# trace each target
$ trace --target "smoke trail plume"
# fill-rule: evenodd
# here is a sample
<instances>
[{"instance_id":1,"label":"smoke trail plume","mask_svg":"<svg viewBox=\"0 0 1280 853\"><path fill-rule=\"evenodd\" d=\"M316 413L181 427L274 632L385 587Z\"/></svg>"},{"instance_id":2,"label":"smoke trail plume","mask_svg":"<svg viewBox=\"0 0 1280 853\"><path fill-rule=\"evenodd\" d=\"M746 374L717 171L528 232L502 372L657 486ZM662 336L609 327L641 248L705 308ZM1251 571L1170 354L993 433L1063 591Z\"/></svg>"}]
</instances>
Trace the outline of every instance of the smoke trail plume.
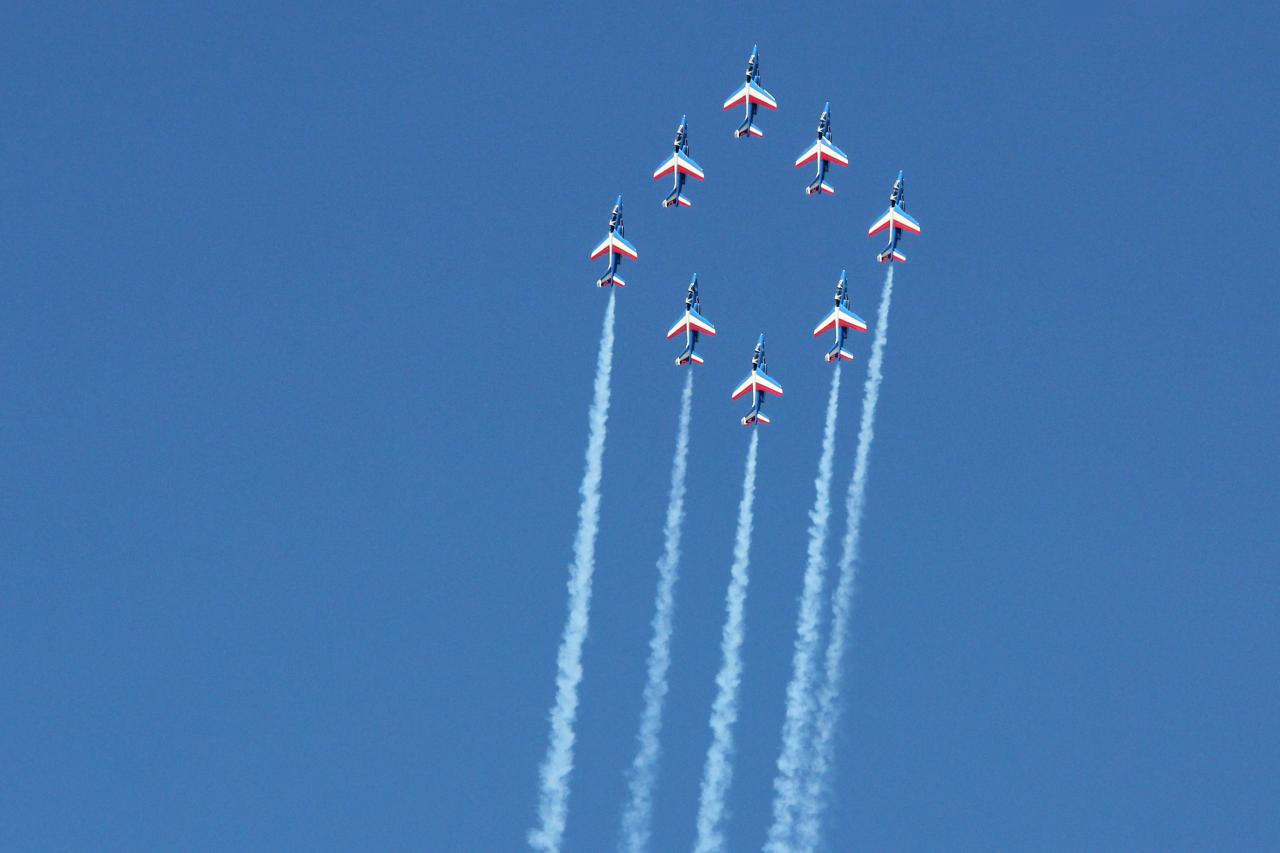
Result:
<instances>
[{"instance_id":1,"label":"smoke trail plume","mask_svg":"<svg viewBox=\"0 0 1280 853\"><path fill-rule=\"evenodd\" d=\"M589 430L583 479L580 488L581 500L568 585L568 613L557 657L556 698L550 716L550 741L540 771L539 826L529 831L528 842L535 850L559 851L565 827L570 775L573 766L574 726L578 702L578 689L582 676L582 648L587 634L592 578L595 565L595 548L598 529L602 464L609 404L614 338L615 296L611 293L605 315L589 416Z\"/></svg>"},{"instance_id":2,"label":"smoke trail plume","mask_svg":"<svg viewBox=\"0 0 1280 853\"><path fill-rule=\"evenodd\" d=\"M648 659L644 703L638 735L638 749L629 774L629 799L623 814L620 849L632 853L641 853L647 848L651 832L652 795L658 762L664 700L668 691L668 675L674 612L674 587L679 574L680 544L684 514L684 504L694 370L690 369L687 374L681 400L668 506L664 528L664 548L657 564L659 574Z\"/></svg>"},{"instance_id":3,"label":"smoke trail plume","mask_svg":"<svg viewBox=\"0 0 1280 853\"><path fill-rule=\"evenodd\" d=\"M744 637L744 609L748 580L749 557L752 529L758 440L758 431L753 428L746 461L742 496L739 508L730 583L726 598L726 621L722 635L722 664L716 680L718 689L713 705L710 720L713 738L706 757L700 795L695 853L709 853L724 849L722 826L725 797L732 777L733 729L738 713L738 694L742 671L741 648Z\"/></svg>"},{"instance_id":4,"label":"smoke trail plume","mask_svg":"<svg viewBox=\"0 0 1280 853\"><path fill-rule=\"evenodd\" d=\"M832 621L824 665L824 681L818 695L809 771L797 829L797 851L813 851L817 845L830 782L829 777L834 757L834 733L839 718L843 660L856 583L856 572L866 491L870 448L874 437L874 422L880 388L895 265L890 264L884 284L864 393L864 399L854 471L847 496L847 527L843 538L839 563L839 580L832 600Z\"/></svg>"},{"instance_id":5,"label":"smoke trail plume","mask_svg":"<svg viewBox=\"0 0 1280 853\"><path fill-rule=\"evenodd\" d=\"M840 369L837 364L832 378L815 486L815 498L810 514L809 539L793 656L793 674L787 689L785 718L774 786L773 817L765 849L771 853L786 853L792 849L792 835L796 811L803 793L802 771L813 712L813 674L820 637L820 613L827 562L825 554L831 505L830 495L838 404Z\"/></svg>"}]
</instances>

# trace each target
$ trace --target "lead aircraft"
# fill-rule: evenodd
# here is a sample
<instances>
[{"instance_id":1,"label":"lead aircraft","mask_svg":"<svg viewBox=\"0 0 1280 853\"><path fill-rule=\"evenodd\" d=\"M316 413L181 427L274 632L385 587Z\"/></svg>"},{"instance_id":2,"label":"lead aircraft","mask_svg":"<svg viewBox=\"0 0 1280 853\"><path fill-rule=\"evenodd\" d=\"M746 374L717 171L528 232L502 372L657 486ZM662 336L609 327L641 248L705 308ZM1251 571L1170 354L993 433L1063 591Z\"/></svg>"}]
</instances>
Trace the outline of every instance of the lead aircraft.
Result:
<instances>
[{"instance_id":1,"label":"lead aircraft","mask_svg":"<svg viewBox=\"0 0 1280 853\"><path fill-rule=\"evenodd\" d=\"M753 426L758 423L769 424L771 420L761 412L765 393L783 396L782 386L766 373L767 364L764 347L764 333L759 336L752 359L752 371L730 396L735 401L750 391L752 395L752 405L746 416L741 419L743 426Z\"/></svg>"},{"instance_id":2,"label":"lead aircraft","mask_svg":"<svg viewBox=\"0 0 1280 853\"><path fill-rule=\"evenodd\" d=\"M685 299L685 314L671 329L667 334L668 341L683 332L685 336L686 344L684 350L676 357L675 364L681 366L692 364L703 364L704 360L695 350L700 333L715 337L716 333L715 327L699 312L701 307L696 274L694 274Z\"/></svg>"},{"instance_id":3,"label":"lead aircraft","mask_svg":"<svg viewBox=\"0 0 1280 853\"><path fill-rule=\"evenodd\" d=\"M608 267L605 275L597 280L597 286L602 288L612 286L624 287L627 285L617 273L621 258L625 257L634 261L638 259L638 253L634 246L624 238L625 229L623 219L622 195L618 195L610 217L609 231L605 239L591 252L590 259L594 260L607 254L608 258Z\"/></svg>"},{"instance_id":4,"label":"lead aircraft","mask_svg":"<svg viewBox=\"0 0 1280 853\"><path fill-rule=\"evenodd\" d=\"M827 101L819 118L816 141L796 160L795 165L798 169L816 160L818 165L817 173L814 179L805 189L806 195L835 194L835 189L825 181L829 163L833 162L845 167L849 166L849 160L846 154L831 142L830 105Z\"/></svg>"},{"instance_id":5,"label":"lead aircraft","mask_svg":"<svg viewBox=\"0 0 1280 853\"><path fill-rule=\"evenodd\" d=\"M863 319L850 310L847 293L846 271L842 271L835 291L833 311L816 326L812 335L816 337L835 330L835 341L832 348L824 357L826 363L833 363L839 360L854 360L854 355L843 347L850 328L864 333L868 331L868 325Z\"/></svg>"},{"instance_id":6,"label":"lead aircraft","mask_svg":"<svg viewBox=\"0 0 1280 853\"><path fill-rule=\"evenodd\" d=\"M905 212L905 181L901 169L891 191L889 209L869 228L868 237L890 228L890 242L877 257L881 263L906 262L906 257L897 248L903 230L920 235L921 229L920 223Z\"/></svg>"},{"instance_id":7,"label":"lead aircraft","mask_svg":"<svg viewBox=\"0 0 1280 853\"><path fill-rule=\"evenodd\" d=\"M678 206L691 207L692 203L682 192L687 176L702 181L705 177L703 170L689 155L689 149L687 131L687 116L683 116L676 132L673 154L654 171L653 179L658 180L668 175L674 175L674 187L662 203L663 207L668 208Z\"/></svg>"},{"instance_id":8,"label":"lead aircraft","mask_svg":"<svg viewBox=\"0 0 1280 853\"><path fill-rule=\"evenodd\" d=\"M735 138L754 137L763 137L763 132L754 124L759 105L776 112L778 106L775 98L759 84L760 75L758 51L758 46L754 46L746 68L746 82L724 102L723 109L729 110L744 104L746 113L743 121L734 132Z\"/></svg>"}]
</instances>

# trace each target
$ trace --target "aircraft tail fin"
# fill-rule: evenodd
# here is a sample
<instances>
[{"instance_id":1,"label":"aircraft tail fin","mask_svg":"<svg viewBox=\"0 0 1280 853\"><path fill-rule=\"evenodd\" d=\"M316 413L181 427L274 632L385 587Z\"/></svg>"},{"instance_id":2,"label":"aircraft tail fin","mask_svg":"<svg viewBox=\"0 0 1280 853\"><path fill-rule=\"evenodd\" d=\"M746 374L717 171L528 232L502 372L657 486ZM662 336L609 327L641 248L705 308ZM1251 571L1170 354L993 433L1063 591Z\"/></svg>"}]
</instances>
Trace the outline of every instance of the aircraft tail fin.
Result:
<instances>
[{"instance_id":1,"label":"aircraft tail fin","mask_svg":"<svg viewBox=\"0 0 1280 853\"><path fill-rule=\"evenodd\" d=\"M734 132L735 138L743 138L749 136L757 138L763 138L764 134L762 130L755 124L754 117L749 117L742 122Z\"/></svg>"},{"instance_id":2,"label":"aircraft tail fin","mask_svg":"<svg viewBox=\"0 0 1280 853\"><path fill-rule=\"evenodd\" d=\"M878 255L878 259L881 263L894 262L904 262L907 260L904 254L896 248L888 249Z\"/></svg>"},{"instance_id":3,"label":"aircraft tail fin","mask_svg":"<svg viewBox=\"0 0 1280 853\"><path fill-rule=\"evenodd\" d=\"M825 356L825 362L832 363L841 360L854 361L854 355L842 347L840 347L828 352Z\"/></svg>"},{"instance_id":4,"label":"aircraft tail fin","mask_svg":"<svg viewBox=\"0 0 1280 853\"><path fill-rule=\"evenodd\" d=\"M827 194L834 195L836 191L833 187L824 180L816 179L805 188L805 193L808 195Z\"/></svg>"},{"instance_id":5,"label":"aircraft tail fin","mask_svg":"<svg viewBox=\"0 0 1280 853\"><path fill-rule=\"evenodd\" d=\"M603 288L612 286L621 287L627 286L625 282L617 273L610 273L601 278L597 282L597 286Z\"/></svg>"}]
</instances>

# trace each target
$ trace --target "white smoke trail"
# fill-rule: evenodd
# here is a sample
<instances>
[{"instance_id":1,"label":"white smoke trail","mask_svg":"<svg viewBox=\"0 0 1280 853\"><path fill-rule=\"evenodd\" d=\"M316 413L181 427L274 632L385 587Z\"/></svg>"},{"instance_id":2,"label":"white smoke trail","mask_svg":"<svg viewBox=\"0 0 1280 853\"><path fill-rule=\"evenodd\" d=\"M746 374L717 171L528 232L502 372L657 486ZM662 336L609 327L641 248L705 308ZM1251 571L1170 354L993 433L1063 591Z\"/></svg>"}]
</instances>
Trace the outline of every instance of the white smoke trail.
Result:
<instances>
[{"instance_id":1,"label":"white smoke trail","mask_svg":"<svg viewBox=\"0 0 1280 853\"><path fill-rule=\"evenodd\" d=\"M824 664L824 682L819 692L808 776L797 827L798 843L794 849L813 852L817 845L830 782L829 777L834 757L834 732L839 718L843 660L856 583L856 572L866 491L870 448L874 437L874 422L880 386L893 282L894 267L890 263L883 288L871 358L869 362L854 470L847 497L847 527L843 538L839 566L839 580L832 600L832 620Z\"/></svg>"},{"instance_id":2,"label":"white smoke trail","mask_svg":"<svg viewBox=\"0 0 1280 853\"><path fill-rule=\"evenodd\" d=\"M813 673L820 637L821 604L827 563L825 552L831 506L830 496L839 392L839 367L837 363L830 389L817 476L815 480L815 498L810 514L809 540L793 657L793 674L787 689L786 710L781 747L774 784L773 818L765 848L769 853L786 853L792 849L792 836L796 811L803 793L802 771L813 710Z\"/></svg>"},{"instance_id":3,"label":"white smoke trail","mask_svg":"<svg viewBox=\"0 0 1280 853\"><path fill-rule=\"evenodd\" d=\"M595 548L598 529L602 464L609 404L614 338L615 297L612 292L605 314L589 418L589 429L577 530L573 546L574 558L570 568L568 613L557 657L556 699L550 715L550 742L540 770L539 826L528 833L528 842L535 850L559 851L565 827L570 775L573 766L574 726L578 702L578 689L582 676L582 648L587 634L592 578L595 565Z\"/></svg>"},{"instance_id":4,"label":"white smoke trail","mask_svg":"<svg viewBox=\"0 0 1280 853\"><path fill-rule=\"evenodd\" d=\"M620 849L634 853L640 853L647 849L651 832L652 796L658 762L664 700L668 691L668 675L674 612L674 587L679 574L680 544L684 514L684 504L694 370L689 369L682 394L671 480L669 501L664 528L664 550L657 564L659 575L649 652L643 710L638 735L638 749L629 774L630 797L623 815Z\"/></svg>"},{"instance_id":5,"label":"white smoke trail","mask_svg":"<svg viewBox=\"0 0 1280 853\"><path fill-rule=\"evenodd\" d=\"M726 598L726 621L722 635L722 664L716 679L718 690L712 708L710 722L713 738L706 757L700 795L695 853L711 853L724 848L722 828L725 796L732 778L733 729L738 713L738 693L742 671L741 648L744 638L744 609L748 580L749 555L752 531L758 437L758 429L753 429L746 460L742 496L739 508L730 583Z\"/></svg>"}]
</instances>

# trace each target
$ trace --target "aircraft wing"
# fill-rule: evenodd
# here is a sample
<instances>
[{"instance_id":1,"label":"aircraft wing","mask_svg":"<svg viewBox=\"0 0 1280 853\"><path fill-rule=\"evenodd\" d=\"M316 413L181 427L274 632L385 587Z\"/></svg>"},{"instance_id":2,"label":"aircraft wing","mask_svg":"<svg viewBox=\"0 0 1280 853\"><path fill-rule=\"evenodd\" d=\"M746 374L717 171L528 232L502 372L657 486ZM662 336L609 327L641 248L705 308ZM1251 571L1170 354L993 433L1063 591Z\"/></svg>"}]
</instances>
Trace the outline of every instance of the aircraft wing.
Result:
<instances>
[{"instance_id":1,"label":"aircraft wing","mask_svg":"<svg viewBox=\"0 0 1280 853\"><path fill-rule=\"evenodd\" d=\"M615 253L620 254L633 260L638 260L638 253L633 245L615 233L611 233L592 250L590 259L595 260L608 252L612 248Z\"/></svg>"},{"instance_id":2,"label":"aircraft wing","mask_svg":"<svg viewBox=\"0 0 1280 853\"><path fill-rule=\"evenodd\" d=\"M867 323L859 316L843 309L837 307L815 328L813 333L815 337L831 331L838 326L864 332L868 331Z\"/></svg>"},{"instance_id":3,"label":"aircraft wing","mask_svg":"<svg viewBox=\"0 0 1280 853\"><path fill-rule=\"evenodd\" d=\"M795 165L797 168L802 167L817 160L820 155L821 145L821 141L816 141L797 158Z\"/></svg>"},{"instance_id":4,"label":"aircraft wing","mask_svg":"<svg viewBox=\"0 0 1280 853\"><path fill-rule=\"evenodd\" d=\"M783 390L781 385L771 377L761 371L756 371L754 374L756 387L761 391L773 394L777 396L783 396Z\"/></svg>"},{"instance_id":5,"label":"aircraft wing","mask_svg":"<svg viewBox=\"0 0 1280 853\"><path fill-rule=\"evenodd\" d=\"M892 226L906 230L918 235L921 234L921 226L917 221L898 208L890 207L871 227L868 232L868 236L874 235Z\"/></svg>"},{"instance_id":6,"label":"aircraft wing","mask_svg":"<svg viewBox=\"0 0 1280 853\"><path fill-rule=\"evenodd\" d=\"M753 390L769 393L779 396L783 395L782 386L766 374L758 370L753 372L735 389L730 398L736 400Z\"/></svg>"},{"instance_id":7,"label":"aircraft wing","mask_svg":"<svg viewBox=\"0 0 1280 853\"><path fill-rule=\"evenodd\" d=\"M704 180L705 176L701 167L687 155L676 152L655 170L653 174L654 179L660 179L671 174L676 171L699 180Z\"/></svg>"},{"instance_id":8,"label":"aircraft wing","mask_svg":"<svg viewBox=\"0 0 1280 853\"><path fill-rule=\"evenodd\" d=\"M836 146L827 140L820 140L818 144L820 149L820 156L824 159L845 166L849 166L849 160L846 154Z\"/></svg>"},{"instance_id":9,"label":"aircraft wing","mask_svg":"<svg viewBox=\"0 0 1280 853\"><path fill-rule=\"evenodd\" d=\"M918 221L913 218L900 208L893 210L893 214L896 226L917 235L921 235L921 227Z\"/></svg>"},{"instance_id":10,"label":"aircraft wing","mask_svg":"<svg viewBox=\"0 0 1280 853\"><path fill-rule=\"evenodd\" d=\"M696 311L688 311L671 329L667 334L668 340L684 332L688 329L711 336L716 336L715 327Z\"/></svg>"},{"instance_id":11,"label":"aircraft wing","mask_svg":"<svg viewBox=\"0 0 1280 853\"><path fill-rule=\"evenodd\" d=\"M754 82L748 81L724 102L723 109L727 110L741 106L746 103L753 103L777 111L777 100L767 91Z\"/></svg>"}]
</instances>

